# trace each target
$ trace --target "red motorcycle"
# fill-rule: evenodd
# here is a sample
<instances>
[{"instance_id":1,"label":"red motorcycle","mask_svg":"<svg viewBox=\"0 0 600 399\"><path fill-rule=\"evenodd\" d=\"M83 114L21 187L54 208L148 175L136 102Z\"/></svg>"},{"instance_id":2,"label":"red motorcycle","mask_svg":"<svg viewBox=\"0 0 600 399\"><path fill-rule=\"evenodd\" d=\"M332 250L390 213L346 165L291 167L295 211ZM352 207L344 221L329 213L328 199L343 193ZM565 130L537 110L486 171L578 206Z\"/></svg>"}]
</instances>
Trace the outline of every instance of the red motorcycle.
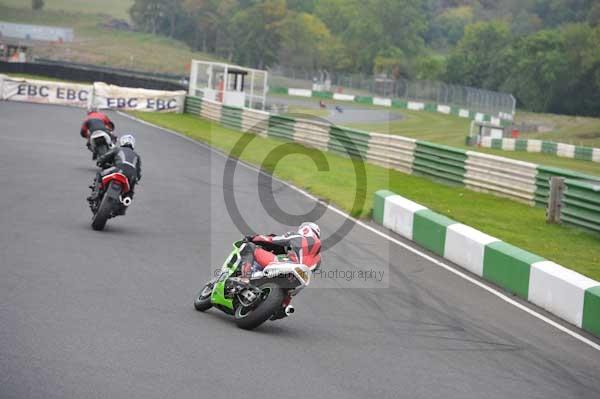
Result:
<instances>
[{"instance_id":1,"label":"red motorcycle","mask_svg":"<svg viewBox=\"0 0 600 399\"><path fill-rule=\"evenodd\" d=\"M107 170L101 177L99 195L94 201L90 201L90 207L93 213L92 226L93 230L103 230L108 219L125 214L127 209L132 204L132 199L130 189L130 183L127 177L119 170L115 168L114 171Z\"/></svg>"}]
</instances>

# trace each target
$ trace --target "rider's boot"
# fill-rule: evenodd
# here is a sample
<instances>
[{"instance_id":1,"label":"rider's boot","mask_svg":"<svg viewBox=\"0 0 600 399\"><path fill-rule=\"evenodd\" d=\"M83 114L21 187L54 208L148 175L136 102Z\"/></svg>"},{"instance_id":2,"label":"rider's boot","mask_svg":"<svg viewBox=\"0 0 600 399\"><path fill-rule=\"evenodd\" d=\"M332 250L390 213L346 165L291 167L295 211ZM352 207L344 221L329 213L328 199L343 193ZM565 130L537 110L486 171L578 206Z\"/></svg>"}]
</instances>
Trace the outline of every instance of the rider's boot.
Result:
<instances>
[{"instance_id":1,"label":"rider's boot","mask_svg":"<svg viewBox=\"0 0 600 399\"><path fill-rule=\"evenodd\" d=\"M97 200L99 196L100 192L99 176L97 175L95 179L93 184L88 187L92 189L92 193L91 194L87 199L88 202L93 202Z\"/></svg>"},{"instance_id":2,"label":"rider's boot","mask_svg":"<svg viewBox=\"0 0 600 399\"><path fill-rule=\"evenodd\" d=\"M245 284L249 284L250 280L250 277L252 273L252 264L249 262L244 262L241 269L242 273L240 280L241 281Z\"/></svg>"}]
</instances>

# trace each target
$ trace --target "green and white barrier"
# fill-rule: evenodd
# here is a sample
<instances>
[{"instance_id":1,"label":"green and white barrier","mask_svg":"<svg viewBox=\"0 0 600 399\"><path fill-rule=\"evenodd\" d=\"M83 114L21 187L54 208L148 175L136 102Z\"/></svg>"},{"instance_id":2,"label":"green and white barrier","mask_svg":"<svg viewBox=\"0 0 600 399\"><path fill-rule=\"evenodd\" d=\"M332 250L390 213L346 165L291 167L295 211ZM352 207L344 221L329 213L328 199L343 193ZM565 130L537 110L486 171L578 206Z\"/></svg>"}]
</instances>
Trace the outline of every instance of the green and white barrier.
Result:
<instances>
[{"instance_id":1,"label":"green and white barrier","mask_svg":"<svg viewBox=\"0 0 600 399\"><path fill-rule=\"evenodd\" d=\"M374 221L408 239L466 269L472 273L501 287L511 293L529 301L574 325L600 337L600 283L566 268L465 225L452 220L410 200L386 190L380 190L375 193L373 213Z\"/></svg>"},{"instance_id":2,"label":"green and white barrier","mask_svg":"<svg viewBox=\"0 0 600 399\"><path fill-rule=\"evenodd\" d=\"M404 173L425 176L446 183L465 186L471 190L485 192L534 205L546 206L548 194L548 181L551 176L560 176L581 181L596 181L600 179L566 170L546 167L534 164L412 139L399 136L366 132L316 121L275 115L253 109L224 106L217 102L188 96L186 103L186 111L196 114L232 129L297 142L307 146L334 152L346 156L361 157L371 163L400 171ZM502 144L510 148L527 147L527 143L523 143L518 140L507 140Z\"/></svg>"},{"instance_id":3,"label":"green and white barrier","mask_svg":"<svg viewBox=\"0 0 600 399\"><path fill-rule=\"evenodd\" d=\"M565 188L562 199L562 205L560 208L560 218L561 222L583 228L600 233L600 181L593 183L569 179L565 179Z\"/></svg>"},{"instance_id":4,"label":"green and white barrier","mask_svg":"<svg viewBox=\"0 0 600 399\"><path fill-rule=\"evenodd\" d=\"M467 118L475 119L482 122L485 121L500 126L510 123L513 119L513 114L502 112L495 116L454 107L446 104L426 103L415 101L406 101L395 99L366 96L358 96L349 94L320 91L315 91L308 89L274 87L269 90L275 94L286 94L292 96L307 97L311 97L323 99L333 99L341 101L348 101L371 105L400 108L416 111L422 111L435 112Z\"/></svg>"},{"instance_id":5,"label":"green and white barrier","mask_svg":"<svg viewBox=\"0 0 600 399\"><path fill-rule=\"evenodd\" d=\"M490 137L482 137L480 144L481 147L499 149L507 151L518 151L540 153L544 153L555 156L594 162L600 163L600 148L595 148L548 141L506 138L495 139Z\"/></svg>"}]
</instances>

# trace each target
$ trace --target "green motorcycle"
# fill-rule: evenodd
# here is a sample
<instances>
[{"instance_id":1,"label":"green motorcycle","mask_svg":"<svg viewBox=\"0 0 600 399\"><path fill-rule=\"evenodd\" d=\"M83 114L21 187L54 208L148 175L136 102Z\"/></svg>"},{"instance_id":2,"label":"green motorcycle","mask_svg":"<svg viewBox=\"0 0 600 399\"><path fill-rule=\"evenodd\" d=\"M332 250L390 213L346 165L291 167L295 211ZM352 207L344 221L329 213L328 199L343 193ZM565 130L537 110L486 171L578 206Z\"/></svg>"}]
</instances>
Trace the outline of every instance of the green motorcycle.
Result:
<instances>
[{"instance_id":1,"label":"green motorcycle","mask_svg":"<svg viewBox=\"0 0 600 399\"><path fill-rule=\"evenodd\" d=\"M214 307L233 316L238 327L250 330L255 328L268 320L277 320L291 315L294 311L294 307L288 304L290 296L295 296L310 283L311 271L307 266L292 262L285 256L278 256L277 261L267 266L261 271L255 271L247 281L241 278L241 252L248 243L243 240L233 243L233 250L224 263L218 276L208 282L196 296L194 302L195 309L202 312Z\"/></svg>"}]
</instances>

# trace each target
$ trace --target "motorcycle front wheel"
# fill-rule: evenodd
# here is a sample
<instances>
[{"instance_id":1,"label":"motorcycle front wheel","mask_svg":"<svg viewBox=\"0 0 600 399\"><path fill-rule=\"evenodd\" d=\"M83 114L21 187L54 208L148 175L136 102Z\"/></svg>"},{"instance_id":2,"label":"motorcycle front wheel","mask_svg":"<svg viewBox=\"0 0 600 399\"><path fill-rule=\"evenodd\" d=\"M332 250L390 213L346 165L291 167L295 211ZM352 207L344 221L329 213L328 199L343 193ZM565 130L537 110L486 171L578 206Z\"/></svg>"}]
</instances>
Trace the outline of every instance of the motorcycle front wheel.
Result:
<instances>
[{"instance_id":1,"label":"motorcycle front wheel","mask_svg":"<svg viewBox=\"0 0 600 399\"><path fill-rule=\"evenodd\" d=\"M273 314L281 307L284 297L284 291L277 284L268 282L258 287L263 291L264 298L260 304L254 308L248 308L241 306L237 307L234 314L236 325L240 328L248 330L254 329L266 321L270 319Z\"/></svg>"},{"instance_id":2,"label":"motorcycle front wheel","mask_svg":"<svg viewBox=\"0 0 600 399\"><path fill-rule=\"evenodd\" d=\"M197 311L204 312L212 307L211 299L212 289L213 288L211 284L207 284L195 297L194 302L194 306Z\"/></svg>"}]
</instances>

